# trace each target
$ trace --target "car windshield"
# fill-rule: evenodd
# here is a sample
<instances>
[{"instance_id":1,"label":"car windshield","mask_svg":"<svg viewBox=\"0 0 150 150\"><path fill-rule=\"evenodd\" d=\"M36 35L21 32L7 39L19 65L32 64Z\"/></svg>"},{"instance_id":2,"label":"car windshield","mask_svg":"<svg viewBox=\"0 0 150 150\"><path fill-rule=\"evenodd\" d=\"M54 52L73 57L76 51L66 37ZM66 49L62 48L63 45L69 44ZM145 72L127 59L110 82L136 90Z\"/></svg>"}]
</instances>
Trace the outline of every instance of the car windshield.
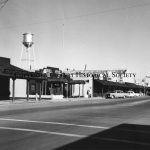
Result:
<instances>
[{"instance_id":1,"label":"car windshield","mask_svg":"<svg viewBox=\"0 0 150 150\"><path fill-rule=\"evenodd\" d=\"M113 93L123 93L123 91L117 90L115 91L111 92Z\"/></svg>"},{"instance_id":2,"label":"car windshield","mask_svg":"<svg viewBox=\"0 0 150 150\"><path fill-rule=\"evenodd\" d=\"M128 93L133 93L133 91L128 91Z\"/></svg>"}]
</instances>

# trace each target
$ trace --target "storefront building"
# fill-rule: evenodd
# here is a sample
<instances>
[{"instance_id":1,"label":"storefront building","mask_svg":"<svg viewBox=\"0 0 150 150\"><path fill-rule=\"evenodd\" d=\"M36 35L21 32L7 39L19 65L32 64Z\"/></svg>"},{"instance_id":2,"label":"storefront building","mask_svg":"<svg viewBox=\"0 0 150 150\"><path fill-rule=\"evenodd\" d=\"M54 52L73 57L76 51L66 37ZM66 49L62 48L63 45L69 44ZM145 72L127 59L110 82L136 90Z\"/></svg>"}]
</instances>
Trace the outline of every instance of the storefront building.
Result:
<instances>
[{"instance_id":1,"label":"storefront building","mask_svg":"<svg viewBox=\"0 0 150 150\"><path fill-rule=\"evenodd\" d=\"M122 83L109 81L108 80L107 78L101 79L96 77L90 76L82 76L79 73L77 77L77 72L67 72L59 70L59 68L49 67L45 67L47 68L40 69L34 72L30 72L22 69L10 64L10 59L8 58L0 57L0 100L9 99L15 100L17 98L25 98L28 100L31 98L37 98L37 95L39 100L42 98L53 99L57 99L77 97L104 97L105 94L114 90L122 90L125 92L129 90L133 90L135 92L150 93L150 87L137 85L133 83L123 82Z\"/></svg>"},{"instance_id":2,"label":"storefront building","mask_svg":"<svg viewBox=\"0 0 150 150\"><path fill-rule=\"evenodd\" d=\"M35 72L41 74L45 77L41 82L41 94L43 98L46 97L50 98L52 96L58 98L63 98L74 97L74 89L75 85L80 85L80 84L84 85L86 83L82 80L75 80L71 79L69 75L64 73L58 68L50 67L45 67L47 68L40 69ZM30 80L30 95L35 95L36 93L39 94L40 82L39 84L37 80ZM80 97L82 95L81 92L78 96Z\"/></svg>"},{"instance_id":3,"label":"storefront building","mask_svg":"<svg viewBox=\"0 0 150 150\"><path fill-rule=\"evenodd\" d=\"M90 92L91 97L105 97L105 95L107 92L111 92L115 90L121 90L125 92L131 90L137 93L142 93L145 95L148 93L150 93L150 87L146 86L136 85L135 83L125 82L128 81L134 81L134 76L129 80L124 80L123 78L117 77L112 80L110 75L111 75L114 73L120 75L118 74L123 74L128 73L127 70L68 70L63 72L67 73L65 74L70 74L70 77L74 80L83 80L85 81L84 88L84 97L88 97L88 92ZM74 93L79 93L77 85Z\"/></svg>"},{"instance_id":4,"label":"storefront building","mask_svg":"<svg viewBox=\"0 0 150 150\"><path fill-rule=\"evenodd\" d=\"M74 81L67 75L62 73L59 69L60 68L49 67L45 67L47 68L40 69L34 72L32 72L22 69L10 64L10 59L8 58L0 57L0 90L0 99L10 99L14 100L18 98L25 98L28 100L31 98L36 98L37 94L38 95L38 99L45 98L51 99L52 98L57 98L57 99L66 97L73 97L74 89L75 84L81 85L79 84L85 84L85 82L81 80L78 80ZM80 92L79 97L82 96Z\"/></svg>"}]
</instances>

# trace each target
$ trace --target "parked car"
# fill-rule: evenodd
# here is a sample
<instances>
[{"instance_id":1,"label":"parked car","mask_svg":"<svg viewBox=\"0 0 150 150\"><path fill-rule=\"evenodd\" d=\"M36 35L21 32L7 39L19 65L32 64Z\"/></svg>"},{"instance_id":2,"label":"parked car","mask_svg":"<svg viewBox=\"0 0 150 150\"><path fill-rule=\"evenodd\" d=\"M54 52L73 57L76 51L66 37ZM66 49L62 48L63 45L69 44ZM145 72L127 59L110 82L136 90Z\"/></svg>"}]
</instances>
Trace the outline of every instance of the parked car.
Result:
<instances>
[{"instance_id":1,"label":"parked car","mask_svg":"<svg viewBox=\"0 0 150 150\"><path fill-rule=\"evenodd\" d=\"M128 91L126 95L126 97L129 97L130 98L139 96L139 93L135 93L134 91Z\"/></svg>"},{"instance_id":2,"label":"parked car","mask_svg":"<svg viewBox=\"0 0 150 150\"><path fill-rule=\"evenodd\" d=\"M136 96L140 96L140 93L136 93L135 92Z\"/></svg>"},{"instance_id":3,"label":"parked car","mask_svg":"<svg viewBox=\"0 0 150 150\"><path fill-rule=\"evenodd\" d=\"M144 96L144 93L140 92L139 95L140 96Z\"/></svg>"},{"instance_id":4,"label":"parked car","mask_svg":"<svg viewBox=\"0 0 150 150\"><path fill-rule=\"evenodd\" d=\"M106 94L106 98L125 98L126 97L126 93L122 92L124 91L118 90L116 90L112 92Z\"/></svg>"}]
</instances>

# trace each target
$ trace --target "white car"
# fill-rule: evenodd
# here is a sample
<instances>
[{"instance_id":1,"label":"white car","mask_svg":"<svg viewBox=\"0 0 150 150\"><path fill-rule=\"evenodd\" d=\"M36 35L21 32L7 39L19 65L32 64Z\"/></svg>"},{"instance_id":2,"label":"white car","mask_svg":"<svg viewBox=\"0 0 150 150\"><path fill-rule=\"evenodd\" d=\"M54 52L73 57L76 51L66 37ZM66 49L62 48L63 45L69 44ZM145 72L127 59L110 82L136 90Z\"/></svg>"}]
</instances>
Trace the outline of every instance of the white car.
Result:
<instances>
[{"instance_id":1,"label":"white car","mask_svg":"<svg viewBox=\"0 0 150 150\"><path fill-rule=\"evenodd\" d=\"M125 98L126 97L126 93L122 92L124 91L118 90L116 90L112 92L106 94L106 98Z\"/></svg>"},{"instance_id":2,"label":"white car","mask_svg":"<svg viewBox=\"0 0 150 150\"><path fill-rule=\"evenodd\" d=\"M134 91L128 91L126 95L126 97L135 97L139 96L139 93L135 93Z\"/></svg>"}]
</instances>

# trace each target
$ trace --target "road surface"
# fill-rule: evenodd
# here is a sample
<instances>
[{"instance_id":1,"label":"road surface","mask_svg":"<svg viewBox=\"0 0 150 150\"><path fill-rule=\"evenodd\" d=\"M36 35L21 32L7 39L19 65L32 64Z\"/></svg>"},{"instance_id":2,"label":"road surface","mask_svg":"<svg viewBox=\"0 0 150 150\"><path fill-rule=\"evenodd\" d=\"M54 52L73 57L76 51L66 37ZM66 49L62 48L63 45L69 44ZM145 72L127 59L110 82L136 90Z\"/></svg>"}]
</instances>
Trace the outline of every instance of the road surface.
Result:
<instances>
[{"instance_id":1,"label":"road surface","mask_svg":"<svg viewBox=\"0 0 150 150\"><path fill-rule=\"evenodd\" d=\"M0 150L49 150L53 149L60 150L73 150L80 150L88 149L92 150L99 149L134 149L150 149L150 97L141 97L139 98L124 99L114 100L95 100L68 102L64 102L50 103L52 102L27 103L0 105Z\"/></svg>"}]
</instances>

